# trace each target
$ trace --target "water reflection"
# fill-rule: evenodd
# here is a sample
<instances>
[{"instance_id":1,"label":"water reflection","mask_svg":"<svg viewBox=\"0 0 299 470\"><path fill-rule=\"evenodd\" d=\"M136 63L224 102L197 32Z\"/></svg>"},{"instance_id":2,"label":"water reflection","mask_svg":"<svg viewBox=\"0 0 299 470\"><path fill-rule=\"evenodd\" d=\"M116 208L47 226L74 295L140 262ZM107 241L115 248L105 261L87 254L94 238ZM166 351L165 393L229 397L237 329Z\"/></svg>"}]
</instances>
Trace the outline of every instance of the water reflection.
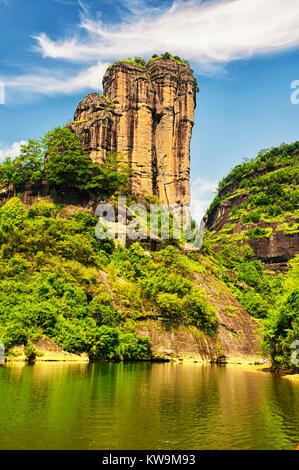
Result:
<instances>
[{"instance_id":1,"label":"water reflection","mask_svg":"<svg viewBox=\"0 0 299 470\"><path fill-rule=\"evenodd\" d=\"M249 372L238 366L218 366L191 364L153 364L149 363L117 364L106 363L90 364L69 364L49 363L32 366L12 365L0 368L0 449L294 449L299 441L299 386L270 374Z\"/></svg>"}]
</instances>

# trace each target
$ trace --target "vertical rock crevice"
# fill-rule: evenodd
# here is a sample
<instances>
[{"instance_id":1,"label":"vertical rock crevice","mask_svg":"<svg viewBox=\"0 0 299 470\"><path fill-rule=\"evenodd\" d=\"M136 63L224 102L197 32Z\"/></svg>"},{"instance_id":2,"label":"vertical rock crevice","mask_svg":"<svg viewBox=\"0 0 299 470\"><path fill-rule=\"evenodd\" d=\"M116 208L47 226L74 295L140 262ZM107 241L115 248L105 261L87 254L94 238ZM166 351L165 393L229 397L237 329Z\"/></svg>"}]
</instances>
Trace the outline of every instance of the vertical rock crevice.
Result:
<instances>
[{"instance_id":1,"label":"vertical rock crevice","mask_svg":"<svg viewBox=\"0 0 299 470\"><path fill-rule=\"evenodd\" d=\"M67 125L82 137L83 146L95 162L100 164L104 162L108 152L118 151L131 168L131 192L137 194L156 194L161 201L170 205L179 204L190 204L190 187L189 183L190 165L190 145L196 102L196 88L192 72L188 66L171 59L158 58L150 61L143 67L129 61L118 61L107 69L103 79L104 96L92 92L80 102L75 113L73 122Z\"/></svg>"}]
</instances>

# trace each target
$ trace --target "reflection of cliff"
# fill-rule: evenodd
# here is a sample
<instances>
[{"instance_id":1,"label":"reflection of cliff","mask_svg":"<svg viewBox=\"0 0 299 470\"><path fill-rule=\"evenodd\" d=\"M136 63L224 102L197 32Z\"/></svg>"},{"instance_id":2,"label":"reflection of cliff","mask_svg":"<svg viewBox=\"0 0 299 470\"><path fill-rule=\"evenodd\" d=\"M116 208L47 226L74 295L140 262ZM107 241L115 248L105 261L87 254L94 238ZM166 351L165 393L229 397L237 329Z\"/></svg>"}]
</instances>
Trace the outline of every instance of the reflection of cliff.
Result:
<instances>
[{"instance_id":1,"label":"reflection of cliff","mask_svg":"<svg viewBox=\"0 0 299 470\"><path fill-rule=\"evenodd\" d=\"M104 96L93 93L84 98L79 104L74 117L75 121L68 125L76 132L82 136L83 145L94 161L103 162L108 151L120 151L132 169L131 188L135 194L156 194L161 201L171 204L190 204L189 174L190 170L190 142L194 118L195 98L196 88L192 72L188 66L169 59L150 60L144 67L128 61L119 61L108 68L103 79Z\"/></svg>"}]
</instances>

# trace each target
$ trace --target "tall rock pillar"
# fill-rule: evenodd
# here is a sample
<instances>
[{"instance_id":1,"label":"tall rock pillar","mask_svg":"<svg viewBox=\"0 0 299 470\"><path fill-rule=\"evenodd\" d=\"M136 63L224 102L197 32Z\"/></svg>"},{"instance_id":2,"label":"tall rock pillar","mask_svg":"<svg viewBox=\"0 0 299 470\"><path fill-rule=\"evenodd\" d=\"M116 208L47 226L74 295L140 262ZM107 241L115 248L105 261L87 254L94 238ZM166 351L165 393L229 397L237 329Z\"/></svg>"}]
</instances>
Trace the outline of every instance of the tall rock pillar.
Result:
<instances>
[{"instance_id":1,"label":"tall rock pillar","mask_svg":"<svg viewBox=\"0 0 299 470\"><path fill-rule=\"evenodd\" d=\"M120 152L129 164L132 172L131 185L132 192L139 194L146 193L153 194L153 188L152 176L153 116L154 94L148 71L143 67L124 62L118 62L108 68L103 79L103 88L105 96L113 103L118 117L116 125L116 150Z\"/></svg>"},{"instance_id":2,"label":"tall rock pillar","mask_svg":"<svg viewBox=\"0 0 299 470\"><path fill-rule=\"evenodd\" d=\"M194 79L190 68L184 64L179 64L173 60L158 59L149 61L148 67L155 92L154 145L154 156L157 162L157 194L162 201L171 205L176 204L190 204L190 187L189 183L190 167L190 144L192 129L194 123L195 93Z\"/></svg>"},{"instance_id":3,"label":"tall rock pillar","mask_svg":"<svg viewBox=\"0 0 299 470\"><path fill-rule=\"evenodd\" d=\"M188 66L173 59L151 59L144 67L132 61L119 61L108 67L103 79L104 96L93 93L84 98L79 104L75 113L74 122L68 126L82 136L83 147L95 162L101 164L105 159L108 152L115 151L120 152L125 160L131 168L131 192L142 195L147 194L157 195L161 201L170 205L190 203L190 187L189 183L190 165L190 142L194 118L194 110L196 103L196 88L192 72Z\"/></svg>"}]
</instances>

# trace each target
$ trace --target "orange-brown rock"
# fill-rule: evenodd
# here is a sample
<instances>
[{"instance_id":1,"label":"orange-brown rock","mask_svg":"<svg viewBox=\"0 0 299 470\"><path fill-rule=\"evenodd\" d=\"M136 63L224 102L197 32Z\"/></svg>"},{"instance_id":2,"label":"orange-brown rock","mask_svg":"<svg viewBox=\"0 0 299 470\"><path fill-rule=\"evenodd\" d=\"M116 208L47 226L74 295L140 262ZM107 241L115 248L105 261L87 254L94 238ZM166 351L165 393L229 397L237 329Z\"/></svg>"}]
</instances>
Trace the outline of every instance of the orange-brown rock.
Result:
<instances>
[{"instance_id":1,"label":"orange-brown rock","mask_svg":"<svg viewBox=\"0 0 299 470\"><path fill-rule=\"evenodd\" d=\"M84 148L90 155L93 161L102 164L107 154L109 152L115 148L114 140L116 124L116 114L113 106L109 103L105 97L96 93L91 93L84 98L79 104L74 115L74 121L67 125L82 137L82 143Z\"/></svg>"},{"instance_id":2,"label":"orange-brown rock","mask_svg":"<svg viewBox=\"0 0 299 470\"><path fill-rule=\"evenodd\" d=\"M156 183L158 196L163 201L171 205L176 203L181 204L190 204L190 187L189 183L190 167L190 141L194 122L195 94L195 86L192 73L188 66L178 64L174 61L170 60L157 59L149 62L148 67L155 92L154 146L154 157L156 161L157 169Z\"/></svg>"},{"instance_id":3,"label":"orange-brown rock","mask_svg":"<svg viewBox=\"0 0 299 470\"><path fill-rule=\"evenodd\" d=\"M190 141L194 119L195 97L196 89L192 72L187 65L178 63L174 60L158 58L150 61L144 66L128 61L119 61L108 68L103 79L104 96L93 93L84 98L79 104L75 113L74 122L68 126L82 137L83 146L95 162L102 163L108 152L119 151L132 170L131 189L134 194L155 194L161 201L170 204L190 204L189 174L190 170Z\"/></svg>"},{"instance_id":4,"label":"orange-brown rock","mask_svg":"<svg viewBox=\"0 0 299 470\"><path fill-rule=\"evenodd\" d=\"M153 142L153 123L154 101L154 92L149 74L146 68L126 62L118 62L108 69L105 74L103 81L103 88L105 96L114 104L116 110L119 115L116 121L115 139L116 143L116 150L121 153L130 166L132 171L131 188L133 193L141 194L146 193L153 194L153 180L152 176L153 168L153 160L152 156Z\"/></svg>"}]
</instances>

